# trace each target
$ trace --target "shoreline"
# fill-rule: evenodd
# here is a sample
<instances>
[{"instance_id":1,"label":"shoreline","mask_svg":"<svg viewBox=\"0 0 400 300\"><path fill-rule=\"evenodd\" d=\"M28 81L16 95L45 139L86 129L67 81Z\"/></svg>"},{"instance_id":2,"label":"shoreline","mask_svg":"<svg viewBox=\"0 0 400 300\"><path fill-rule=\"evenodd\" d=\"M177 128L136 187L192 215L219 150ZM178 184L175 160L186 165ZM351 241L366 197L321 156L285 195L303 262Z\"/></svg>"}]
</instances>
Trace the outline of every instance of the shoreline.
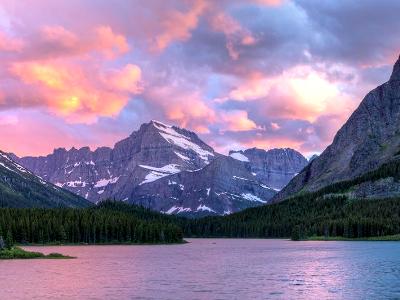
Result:
<instances>
[{"instance_id":1,"label":"shoreline","mask_svg":"<svg viewBox=\"0 0 400 300\"><path fill-rule=\"evenodd\" d=\"M333 237L315 236L309 237L305 239L301 239L300 241L372 241L376 242L383 241L400 241L400 234L396 234L398 235L392 235L373 237L354 238L338 237Z\"/></svg>"},{"instance_id":2,"label":"shoreline","mask_svg":"<svg viewBox=\"0 0 400 300\"><path fill-rule=\"evenodd\" d=\"M40 252L30 251L28 251L20 247L17 246L10 249L6 249L0 250L0 260L18 260L39 259L75 259L76 257L65 255L58 253L54 253L54 252L46 255Z\"/></svg>"},{"instance_id":3,"label":"shoreline","mask_svg":"<svg viewBox=\"0 0 400 300\"><path fill-rule=\"evenodd\" d=\"M354 238L336 237L313 236L297 240L293 240L289 237L275 238L270 238L250 237L246 238L226 237L188 237L185 239L190 239L197 240L206 239L215 240L215 241L224 239L233 240L283 240L296 242L297 241L324 241L328 242L337 241L347 241L351 242L358 241L384 242L386 241L391 242L396 241L400 241L400 234L392 235L376 237ZM15 246L22 247L54 247L61 246L65 247L82 246L168 246L189 244L192 242L185 240L181 242L173 243L94 243L48 243L42 244L34 243L18 244Z\"/></svg>"},{"instance_id":4,"label":"shoreline","mask_svg":"<svg viewBox=\"0 0 400 300\"><path fill-rule=\"evenodd\" d=\"M181 245L190 243L189 241L183 240L182 242L170 243L43 243L31 243L17 244L18 247L40 247L59 246L162 246L177 245Z\"/></svg>"}]
</instances>

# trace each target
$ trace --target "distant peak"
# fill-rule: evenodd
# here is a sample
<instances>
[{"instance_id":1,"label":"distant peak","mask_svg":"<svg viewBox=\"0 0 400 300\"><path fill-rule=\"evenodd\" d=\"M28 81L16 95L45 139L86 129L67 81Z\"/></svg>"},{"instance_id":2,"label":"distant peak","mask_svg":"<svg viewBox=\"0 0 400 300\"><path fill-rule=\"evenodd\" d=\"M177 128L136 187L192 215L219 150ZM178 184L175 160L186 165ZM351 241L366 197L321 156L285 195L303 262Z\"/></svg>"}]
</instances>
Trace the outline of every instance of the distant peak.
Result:
<instances>
[{"instance_id":1,"label":"distant peak","mask_svg":"<svg viewBox=\"0 0 400 300\"><path fill-rule=\"evenodd\" d=\"M60 147L59 148L55 148L53 151L53 153L57 153L66 152L68 151L64 148Z\"/></svg>"},{"instance_id":2,"label":"distant peak","mask_svg":"<svg viewBox=\"0 0 400 300\"><path fill-rule=\"evenodd\" d=\"M151 122L149 123L160 126L167 128L173 127L162 122L155 120L151 120Z\"/></svg>"},{"instance_id":3,"label":"distant peak","mask_svg":"<svg viewBox=\"0 0 400 300\"><path fill-rule=\"evenodd\" d=\"M390 78L390 81L397 80L395 81L400 80L400 56L394 66L392 74Z\"/></svg>"}]
</instances>

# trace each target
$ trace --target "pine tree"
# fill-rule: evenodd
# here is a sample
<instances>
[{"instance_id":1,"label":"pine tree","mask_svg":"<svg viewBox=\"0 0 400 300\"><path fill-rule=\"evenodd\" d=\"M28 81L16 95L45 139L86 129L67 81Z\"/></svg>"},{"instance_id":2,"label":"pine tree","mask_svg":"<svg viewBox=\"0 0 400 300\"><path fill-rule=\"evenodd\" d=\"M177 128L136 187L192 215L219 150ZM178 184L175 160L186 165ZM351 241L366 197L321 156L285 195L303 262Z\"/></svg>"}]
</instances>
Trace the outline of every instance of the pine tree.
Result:
<instances>
[{"instance_id":1,"label":"pine tree","mask_svg":"<svg viewBox=\"0 0 400 300\"><path fill-rule=\"evenodd\" d=\"M6 247L6 245L4 241L3 236L0 236L0 251L5 249Z\"/></svg>"},{"instance_id":2,"label":"pine tree","mask_svg":"<svg viewBox=\"0 0 400 300\"><path fill-rule=\"evenodd\" d=\"M8 230L6 238L5 245L8 250L12 249L13 245L14 245L13 238L10 230L9 232Z\"/></svg>"},{"instance_id":3,"label":"pine tree","mask_svg":"<svg viewBox=\"0 0 400 300\"><path fill-rule=\"evenodd\" d=\"M293 241L299 241L301 238L301 230L299 225L297 225L295 226L294 227L292 231L291 238Z\"/></svg>"}]
</instances>

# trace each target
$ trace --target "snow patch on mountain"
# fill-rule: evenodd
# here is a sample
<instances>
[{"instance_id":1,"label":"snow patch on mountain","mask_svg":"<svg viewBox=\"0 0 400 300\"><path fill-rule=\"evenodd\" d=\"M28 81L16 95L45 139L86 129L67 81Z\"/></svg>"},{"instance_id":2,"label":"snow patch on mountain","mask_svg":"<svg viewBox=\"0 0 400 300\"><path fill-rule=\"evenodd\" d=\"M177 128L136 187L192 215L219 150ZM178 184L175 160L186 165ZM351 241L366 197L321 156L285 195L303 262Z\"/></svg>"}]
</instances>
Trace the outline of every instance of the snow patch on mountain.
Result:
<instances>
[{"instance_id":1,"label":"snow patch on mountain","mask_svg":"<svg viewBox=\"0 0 400 300\"><path fill-rule=\"evenodd\" d=\"M234 179L241 180L249 181L249 179L241 177L235 176L231 177Z\"/></svg>"},{"instance_id":2,"label":"snow patch on mountain","mask_svg":"<svg viewBox=\"0 0 400 300\"><path fill-rule=\"evenodd\" d=\"M7 166L3 163L1 163L2 166L9 170L13 172L17 172L18 174L18 171L23 173L32 174L28 170L19 164L15 162L11 159L5 154L4 153L0 153L0 156L7 160L7 164L8 163L10 164ZM11 168L16 168L14 169Z\"/></svg>"},{"instance_id":3,"label":"snow patch on mountain","mask_svg":"<svg viewBox=\"0 0 400 300\"><path fill-rule=\"evenodd\" d=\"M174 205L175 206L173 206L168 210L163 213L170 215L174 213L177 214L184 212L190 212L192 211L191 208L178 207Z\"/></svg>"},{"instance_id":4,"label":"snow patch on mountain","mask_svg":"<svg viewBox=\"0 0 400 300\"><path fill-rule=\"evenodd\" d=\"M180 167L179 165L174 164L170 164L160 168L149 166L143 165L139 165L139 167L146 169L151 170L151 172L147 174L144 180L139 185L155 181L159 179L169 175L174 174L181 172Z\"/></svg>"},{"instance_id":5,"label":"snow patch on mountain","mask_svg":"<svg viewBox=\"0 0 400 300\"><path fill-rule=\"evenodd\" d=\"M114 178L106 179L100 179L99 182L98 180L94 186L96 188L104 187L110 184L116 183L119 179L121 177L112 177Z\"/></svg>"},{"instance_id":6,"label":"snow patch on mountain","mask_svg":"<svg viewBox=\"0 0 400 300\"><path fill-rule=\"evenodd\" d=\"M249 160L246 156L241 153L237 152L233 152L235 153L231 153L230 156L231 157L237 160L245 162L249 162Z\"/></svg>"},{"instance_id":7,"label":"snow patch on mountain","mask_svg":"<svg viewBox=\"0 0 400 300\"><path fill-rule=\"evenodd\" d=\"M71 187L84 187L88 184L87 183L80 180L75 180L77 181L70 181L65 183L66 186Z\"/></svg>"},{"instance_id":8,"label":"snow patch on mountain","mask_svg":"<svg viewBox=\"0 0 400 300\"><path fill-rule=\"evenodd\" d=\"M196 210L197 211L206 211L215 213L215 211L209 207L205 206L207 205L201 204L203 205L198 206Z\"/></svg>"},{"instance_id":9,"label":"snow patch on mountain","mask_svg":"<svg viewBox=\"0 0 400 300\"><path fill-rule=\"evenodd\" d=\"M208 162L208 156L215 156L212 152L202 149L200 146L194 143L187 137L175 131L173 127L164 124L162 125L158 122L153 122L154 126L158 129L161 136L168 142L186 150L191 150L198 154L203 161Z\"/></svg>"},{"instance_id":10,"label":"snow patch on mountain","mask_svg":"<svg viewBox=\"0 0 400 300\"><path fill-rule=\"evenodd\" d=\"M10 171L15 172L15 170L13 170L4 164L5 163L0 162L0 165L9 170Z\"/></svg>"},{"instance_id":11,"label":"snow patch on mountain","mask_svg":"<svg viewBox=\"0 0 400 300\"><path fill-rule=\"evenodd\" d=\"M245 199L249 201L261 202L262 203L267 203L267 201L265 201L254 195L250 193L242 193L241 196Z\"/></svg>"},{"instance_id":12,"label":"snow patch on mountain","mask_svg":"<svg viewBox=\"0 0 400 300\"><path fill-rule=\"evenodd\" d=\"M188 157L181 154L177 152L174 152L177 156L186 161L190 161L190 157L189 159Z\"/></svg>"}]
</instances>

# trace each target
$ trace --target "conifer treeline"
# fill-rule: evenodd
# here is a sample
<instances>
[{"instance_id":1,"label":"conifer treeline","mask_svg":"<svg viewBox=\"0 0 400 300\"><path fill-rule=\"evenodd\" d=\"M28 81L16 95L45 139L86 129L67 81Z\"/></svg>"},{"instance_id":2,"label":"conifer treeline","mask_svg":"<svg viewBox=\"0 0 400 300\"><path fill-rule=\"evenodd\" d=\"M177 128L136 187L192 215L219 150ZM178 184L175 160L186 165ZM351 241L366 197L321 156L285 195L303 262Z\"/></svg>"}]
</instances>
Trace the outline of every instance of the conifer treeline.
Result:
<instances>
[{"instance_id":1,"label":"conifer treeline","mask_svg":"<svg viewBox=\"0 0 400 300\"><path fill-rule=\"evenodd\" d=\"M357 238L400 234L400 199L374 200L351 200L345 197L322 198L312 198L303 196L276 204L250 209L234 215L223 217L211 217L189 221L181 220L181 225L184 231L184 235L188 237L220 237L243 238L268 238L291 237L294 228L298 228L301 237L314 236L321 236Z\"/></svg>"},{"instance_id":2,"label":"conifer treeline","mask_svg":"<svg viewBox=\"0 0 400 300\"><path fill-rule=\"evenodd\" d=\"M357 238L371 237L400 234L400 198L368 200L362 199L349 199L341 193L346 192L354 186L361 183L389 177L400 179L400 161L393 161L383 165L379 168L354 179L333 184L313 193L303 193L280 203L250 209L225 217L211 217L189 221L181 220L181 225L186 237L231 237L252 238L266 237L270 238L277 237L290 237L294 232L302 236L323 236Z\"/></svg>"},{"instance_id":3,"label":"conifer treeline","mask_svg":"<svg viewBox=\"0 0 400 300\"><path fill-rule=\"evenodd\" d=\"M67 243L170 243L181 242L183 238L181 228L159 214L154 213L145 209L122 204L109 202L93 208L81 209L58 208L54 209L22 209L0 208L0 236L10 234L16 243L52 243L58 242Z\"/></svg>"}]
</instances>

